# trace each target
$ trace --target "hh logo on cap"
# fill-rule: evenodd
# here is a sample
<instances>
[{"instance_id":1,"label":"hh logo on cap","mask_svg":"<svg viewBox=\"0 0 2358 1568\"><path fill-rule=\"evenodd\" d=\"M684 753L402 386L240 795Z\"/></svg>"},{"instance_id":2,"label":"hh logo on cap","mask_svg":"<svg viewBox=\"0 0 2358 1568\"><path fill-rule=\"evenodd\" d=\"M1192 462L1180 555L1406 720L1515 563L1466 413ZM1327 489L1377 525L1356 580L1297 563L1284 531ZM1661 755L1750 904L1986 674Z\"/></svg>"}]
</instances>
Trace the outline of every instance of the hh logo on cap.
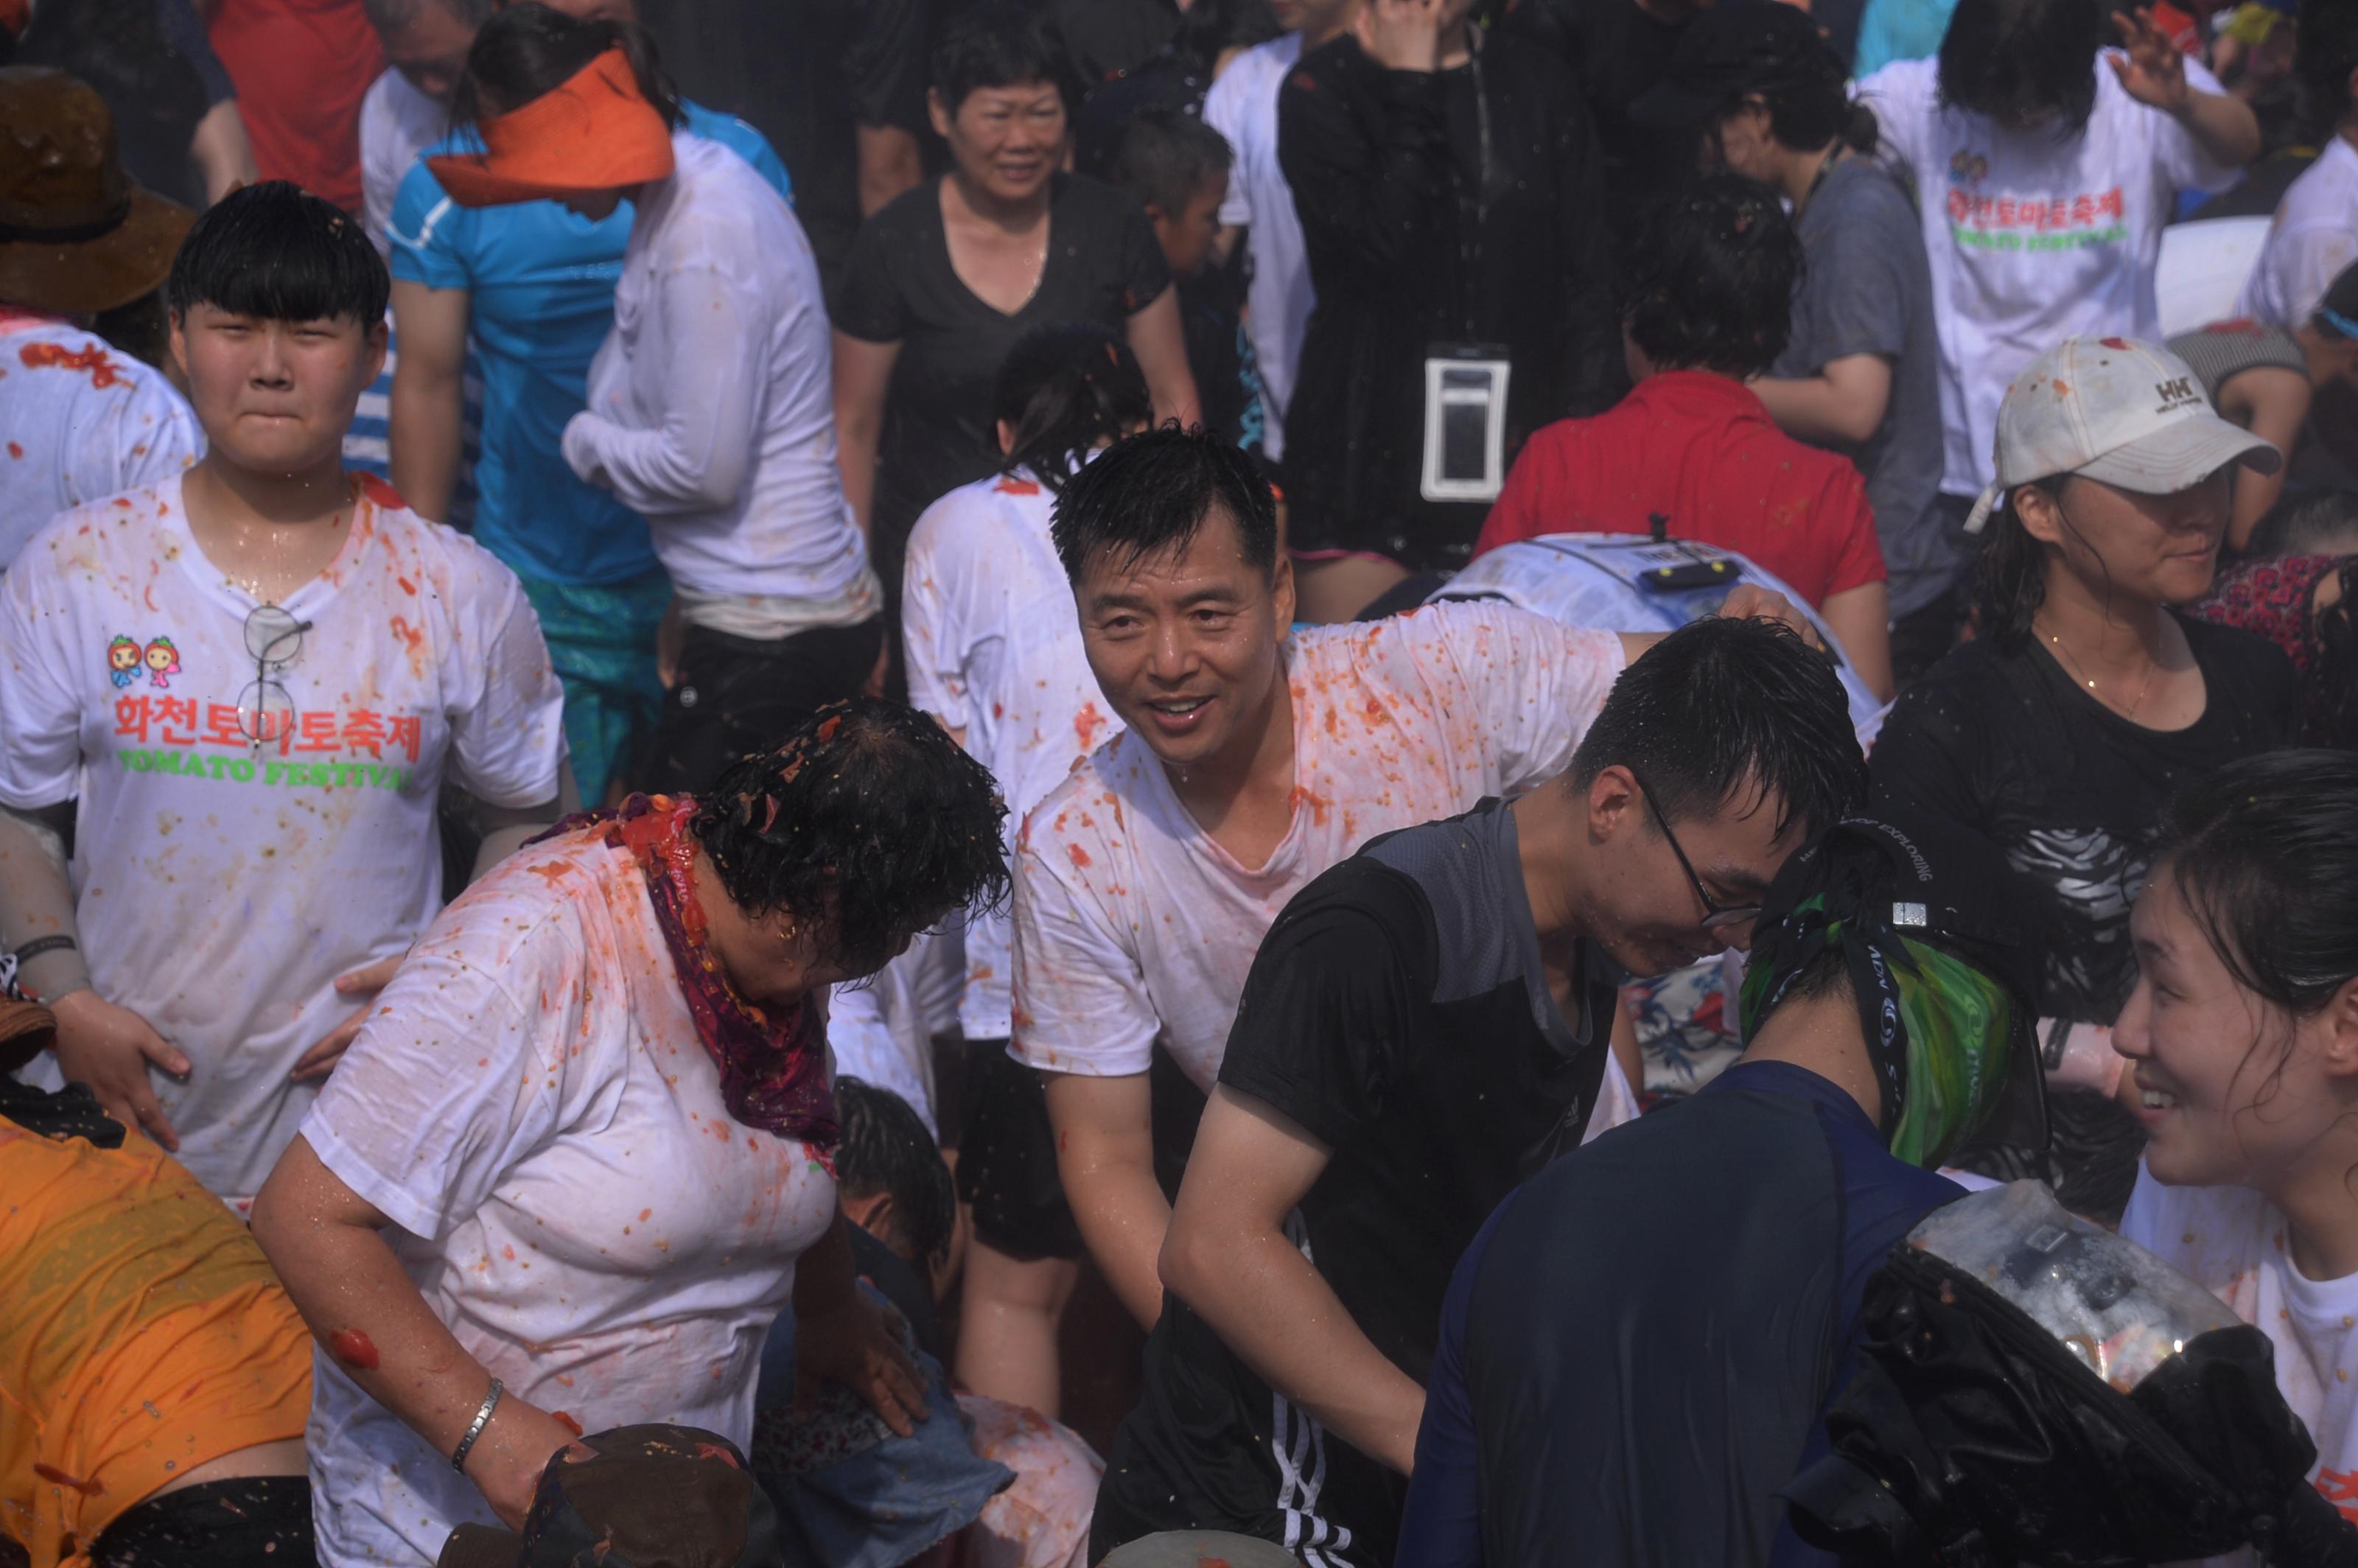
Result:
<instances>
[{"instance_id":1,"label":"hh logo on cap","mask_svg":"<svg viewBox=\"0 0 2358 1568\"><path fill-rule=\"evenodd\" d=\"M2166 414L2186 406L2204 403L2203 395L2196 390L2190 378L2178 378L2157 384L2156 392L2159 401L2156 413Z\"/></svg>"}]
</instances>

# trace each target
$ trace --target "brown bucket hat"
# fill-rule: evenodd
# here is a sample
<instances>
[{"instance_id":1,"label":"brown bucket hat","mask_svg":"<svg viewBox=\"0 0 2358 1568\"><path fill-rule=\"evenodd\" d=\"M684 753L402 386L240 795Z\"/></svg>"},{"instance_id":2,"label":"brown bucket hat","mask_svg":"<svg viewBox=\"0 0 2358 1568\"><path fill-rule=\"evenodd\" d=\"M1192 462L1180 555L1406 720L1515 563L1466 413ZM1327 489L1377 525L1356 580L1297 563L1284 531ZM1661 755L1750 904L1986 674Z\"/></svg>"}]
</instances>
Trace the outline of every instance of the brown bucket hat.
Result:
<instances>
[{"instance_id":1,"label":"brown bucket hat","mask_svg":"<svg viewBox=\"0 0 2358 1568\"><path fill-rule=\"evenodd\" d=\"M160 286L195 213L133 185L121 165L113 114L94 90L64 72L44 68L0 67L0 303L66 314L89 314L124 305Z\"/></svg>"}]
</instances>

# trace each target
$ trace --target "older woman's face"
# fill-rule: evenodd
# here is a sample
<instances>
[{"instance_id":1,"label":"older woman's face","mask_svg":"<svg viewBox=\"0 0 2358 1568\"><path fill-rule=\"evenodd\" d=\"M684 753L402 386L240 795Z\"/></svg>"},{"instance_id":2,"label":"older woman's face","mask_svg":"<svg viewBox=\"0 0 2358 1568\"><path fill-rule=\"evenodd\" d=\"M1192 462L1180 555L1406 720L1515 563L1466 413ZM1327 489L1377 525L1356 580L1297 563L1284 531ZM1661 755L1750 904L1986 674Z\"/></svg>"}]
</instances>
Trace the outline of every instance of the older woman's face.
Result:
<instances>
[{"instance_id":1,"label":"older woman's face","mask_svg":"<svg viewBox=\"0 0 2358 1568\"><path fill-rule=\"evenodd\" d=\"M936 92L929 97L929 108L934 128L946 141L961 176L1001 203L1020 203L1038 197L1063 162L1067 123L1063 97L1054 82L1041 81L975 89L951 110Z\"/></svg>"}]
</instances>

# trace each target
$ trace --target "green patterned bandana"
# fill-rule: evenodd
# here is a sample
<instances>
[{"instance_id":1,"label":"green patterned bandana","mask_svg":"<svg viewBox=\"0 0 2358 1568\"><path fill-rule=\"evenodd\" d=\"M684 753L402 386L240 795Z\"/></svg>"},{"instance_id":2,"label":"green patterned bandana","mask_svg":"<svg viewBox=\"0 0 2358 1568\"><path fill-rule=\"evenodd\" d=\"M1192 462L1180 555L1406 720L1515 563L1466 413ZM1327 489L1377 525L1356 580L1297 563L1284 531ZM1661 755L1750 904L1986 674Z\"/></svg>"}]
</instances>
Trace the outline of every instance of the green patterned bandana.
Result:
<instances>
[{"instance_id":1,"label":"green patterned bandana","mask_svg":"<svg viewBox=\"0 0 2358 1568\"><path fill-rule=\"evenodd\" d=\"M2005 983L1934 943L1909 935L1869 915L1828 921L1822 893L1804 901L1755 947L1739 998L1742 1026L1747 1040L1780 1002L1795 979L1828 948L1839 948L1850 976L1866 1044L1882 1088L1882 1130L1895 1156L1925 1168L1936 1168L1985 1121L2001 1099L2012 1052L2021 1047L2022 1020Z\"/></svg>"}]
</instances>

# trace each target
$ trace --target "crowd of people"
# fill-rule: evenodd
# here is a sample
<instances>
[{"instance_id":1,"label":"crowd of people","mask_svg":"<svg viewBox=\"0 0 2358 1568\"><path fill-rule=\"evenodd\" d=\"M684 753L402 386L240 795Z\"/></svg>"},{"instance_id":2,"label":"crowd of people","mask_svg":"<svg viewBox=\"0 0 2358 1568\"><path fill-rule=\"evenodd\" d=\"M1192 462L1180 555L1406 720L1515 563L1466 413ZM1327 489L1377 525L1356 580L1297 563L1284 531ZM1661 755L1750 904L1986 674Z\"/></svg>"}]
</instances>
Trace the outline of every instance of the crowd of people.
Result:
<instances>
[{"instance_id":1,"label":"crowd of people","mask_svg":"<svg viewBox=\"0 0 2358 1568\"><path fill-rule=\"evenodd\" d=\"M2320 0L0 0L0 1568L712 1562L834 1568L2358 1560L2358 3ZM1968 1195L2052 1193L2017 1251L2122 1246L2220 1321L2168 1344L2202 1398L1979 1284L1901 1302ZM2163 1501L2056 1436L2044 1512L1970 1484L2009 1433L2100 1401L2181 1484ZM1952 1308L2039 1342L1957 1449L1921 1380Z\"/></svg>"}]
</instances>

